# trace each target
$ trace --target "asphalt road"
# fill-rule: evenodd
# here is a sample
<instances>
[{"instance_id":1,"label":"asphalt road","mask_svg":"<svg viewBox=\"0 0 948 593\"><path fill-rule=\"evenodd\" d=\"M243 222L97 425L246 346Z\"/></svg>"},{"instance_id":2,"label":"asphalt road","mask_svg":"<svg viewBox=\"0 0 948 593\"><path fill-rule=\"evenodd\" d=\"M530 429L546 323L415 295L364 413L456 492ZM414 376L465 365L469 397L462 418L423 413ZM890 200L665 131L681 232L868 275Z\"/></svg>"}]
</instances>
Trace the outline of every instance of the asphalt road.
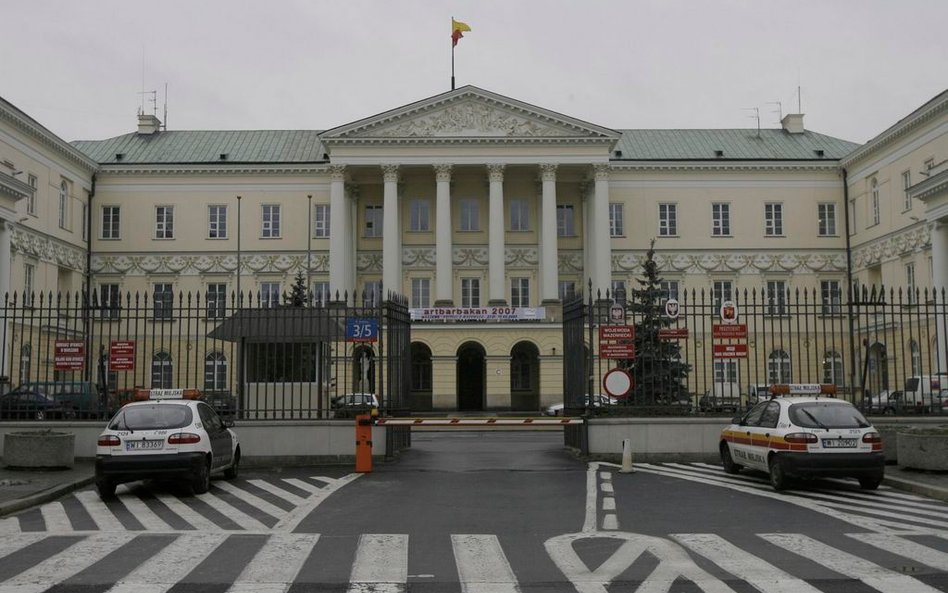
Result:
<instances>
[{"instance_id":1,"label":"asphalt road","mask_svg":"<svg viewBox=\"0 0 948 593\"><path fill-rule=\"evenodd\" d=\"M413 435L413 448L396 462L377 464L373 473L357 475L344 468L292 468L245 472L235 481L214 480L210 493L195 497L170 485L137 483L119 490L118 499L105 504L89 489L0 522L0 593L54 590L58 593L124 592L128 593L256 591L340 591L350 593L497 593L552 592L609 593L629 591L810 593L917 592L948 591L948 504L884 488L874 492L861 491L854 482L821 481L776 494L763 474L726 475L717 465L636 464L634 474L621 473L615 464L584 463L565 453L559 432L420 432Z\"/></svg>"}]
</instances>

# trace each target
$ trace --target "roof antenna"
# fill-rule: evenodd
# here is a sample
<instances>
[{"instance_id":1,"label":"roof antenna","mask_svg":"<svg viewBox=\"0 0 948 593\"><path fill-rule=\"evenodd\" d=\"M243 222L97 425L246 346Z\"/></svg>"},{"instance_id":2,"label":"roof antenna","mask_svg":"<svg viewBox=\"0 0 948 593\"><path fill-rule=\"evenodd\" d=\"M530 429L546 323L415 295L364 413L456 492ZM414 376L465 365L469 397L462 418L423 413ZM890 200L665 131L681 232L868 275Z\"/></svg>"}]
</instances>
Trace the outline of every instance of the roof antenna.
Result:
<instances>
[{"instance_id":1,"label":"roof antenna","mask_svg":"<svg viewBox=\"0 0 948 593\"><path fill-rule=\"evenodd\" d=\"M166 81L165 86L165 91L163 112L162 129L167 132L167 125L168 115L167 117L168 109L167 105L168 95L168 84Z\"/></svg>"},{"instance_id":2,"label":"roof antenna","mask_svg":"<svg viewBox=\"0 0 948 593\"><path fill-rule=\"evenodd\" d=\"M760 122L759 107L751 107L749 108L742 108L745 110L751 110L755 113L747 117L756 118L757 124L757 137L760 138Z\"/></svg>"},{"instance_id":3,"label":"roof antenna","mask_svg":"<svg viewBox=\"0 0 948 593\"><path fill-rule=\"evenodd\" d=\"M781 121L782 122L783 117L782 114L782 104L780 101L770 102L766 104L771 105L777 105L778 109L777 111L778 115L778 125Z\"/></svg>"}]
</instances>

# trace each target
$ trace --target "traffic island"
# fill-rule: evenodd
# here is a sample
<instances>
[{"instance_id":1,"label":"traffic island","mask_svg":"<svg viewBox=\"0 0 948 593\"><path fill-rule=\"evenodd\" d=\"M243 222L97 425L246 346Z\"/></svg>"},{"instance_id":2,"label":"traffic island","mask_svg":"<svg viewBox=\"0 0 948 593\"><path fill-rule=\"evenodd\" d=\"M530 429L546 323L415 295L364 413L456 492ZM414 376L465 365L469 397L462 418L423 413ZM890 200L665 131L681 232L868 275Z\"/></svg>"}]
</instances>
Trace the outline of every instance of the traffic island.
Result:
<instances>
[{"instance_id":1,"label":"traffic island","mask_svg":"<svg viewBox=\"0 0 948 593\"><path fill-rule=\"evenodd\" d=\"M75 456L75 437L73 433L58 432L50 430L38 430L6 433L4 437L3 462L8 469L69 469L74 466Z\"/></svg>"},{"instance_id":2,"label":"traffic island","mask_svg":"<svg viewBox=\"0 0 948 593\"><path fill-rule=\"evenodd\" d=\"M899 430L897 438L897 452L898 464L903 467L914 469L932 471L948 471L948 426L938 425L939 426L916 427Z\"/></svg>"}]
</instances>

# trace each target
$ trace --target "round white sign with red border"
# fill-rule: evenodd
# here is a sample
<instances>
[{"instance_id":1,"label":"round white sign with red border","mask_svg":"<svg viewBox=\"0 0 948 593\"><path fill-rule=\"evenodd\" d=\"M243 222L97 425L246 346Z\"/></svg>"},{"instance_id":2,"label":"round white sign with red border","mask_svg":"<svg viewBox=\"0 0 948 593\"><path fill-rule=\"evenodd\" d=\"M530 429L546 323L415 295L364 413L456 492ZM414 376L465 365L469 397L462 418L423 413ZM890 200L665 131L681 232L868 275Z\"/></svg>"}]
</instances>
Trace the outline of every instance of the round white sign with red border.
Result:
<instances>
[{"instance_id":1,"label":"round white sign with red border","mask_svg":"<svg viewBox=\"0 0 948 593\"><path fill-rule=\"evenodd\" d=\"M632 388L632 379L628 372L622 369L616 368L607 372L603 380L603 386L608 395L615 397L621 397L627 394Z\"/></svg>"}]
</instances>

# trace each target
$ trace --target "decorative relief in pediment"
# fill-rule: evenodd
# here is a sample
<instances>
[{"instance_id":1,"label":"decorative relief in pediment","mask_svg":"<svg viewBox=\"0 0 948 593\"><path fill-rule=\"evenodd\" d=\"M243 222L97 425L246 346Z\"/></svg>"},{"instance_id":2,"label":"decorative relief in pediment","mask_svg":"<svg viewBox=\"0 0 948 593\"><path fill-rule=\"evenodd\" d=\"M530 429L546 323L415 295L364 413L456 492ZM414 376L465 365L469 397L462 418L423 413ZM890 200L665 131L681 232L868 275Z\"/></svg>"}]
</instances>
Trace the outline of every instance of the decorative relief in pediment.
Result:
<instances>
[{"instance_id":1,"label":"decorative relief in pediment","mask_svg":"<svg viewBox=\"0 0 948 593\"><path fill-rule=\"evenodd\" d=\"M551 124L477 101L466 101L409 118L371 128L354 135L358 137L404 138L457 137L471 136L482 137L539 137L588 135L569 128Z\"/></svg>"}]
</instances>

